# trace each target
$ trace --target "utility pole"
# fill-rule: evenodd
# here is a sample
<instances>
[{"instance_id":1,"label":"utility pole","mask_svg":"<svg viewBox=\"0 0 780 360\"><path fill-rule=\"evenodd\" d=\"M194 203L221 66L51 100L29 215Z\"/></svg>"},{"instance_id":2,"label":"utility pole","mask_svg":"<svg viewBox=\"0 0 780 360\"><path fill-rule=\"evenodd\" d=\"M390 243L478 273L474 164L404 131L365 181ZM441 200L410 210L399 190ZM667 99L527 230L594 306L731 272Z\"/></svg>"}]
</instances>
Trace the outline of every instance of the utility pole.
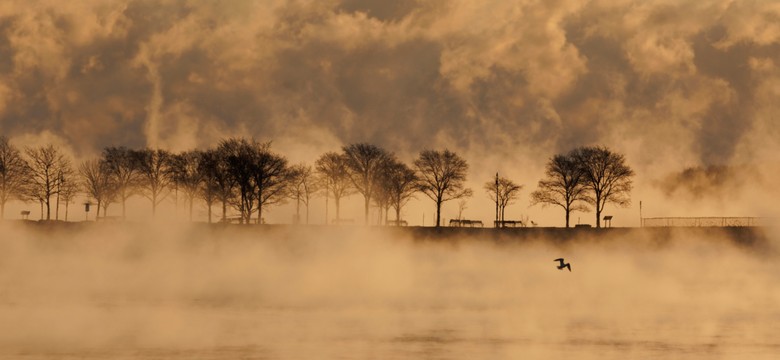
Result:
<instances>
[{"instance_id":1,"label":"utility pole","mask_svg":"<svg viewBox=\"0 0 780 360\"><path fill-rule=\"evenodd\" d=\"M642 203L641 199L639 205L640 221L640 227L643 227L643 223L642 210Z\"/></svg>"},{"instance_id":2,"label":"utility pole","mask_svg":"<svg viewBox=\"0 0 780 360\"><path fill-rule=\"evenodd\" d=\"M497 171L495 179L495 187L496 193L495 191L496 199L496 204L495 223L495 227L499 227L499 175Z\"/></svg>"}]
</instances>

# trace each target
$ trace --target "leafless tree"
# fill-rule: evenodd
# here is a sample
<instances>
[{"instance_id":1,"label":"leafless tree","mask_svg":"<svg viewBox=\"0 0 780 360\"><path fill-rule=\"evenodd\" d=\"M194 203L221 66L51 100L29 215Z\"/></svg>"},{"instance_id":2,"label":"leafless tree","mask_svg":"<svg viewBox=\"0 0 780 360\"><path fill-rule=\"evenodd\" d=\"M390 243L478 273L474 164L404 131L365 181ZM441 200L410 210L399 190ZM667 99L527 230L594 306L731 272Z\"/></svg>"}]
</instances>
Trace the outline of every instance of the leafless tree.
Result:
<instances>
[{"instance_id":1,"label":"leafless tree","mask_svg":"<svg viewBox=\"0 0 780 360\"><path fill-rule=\"evenodd\" d=\"M456 154L448 150L440 151L424 150L414 162L419 179L420 177L419 187L420 191L433 200L436 204L436 227L441 226L441 206L443 202L455 199L470 197L473 193L471 189L465 187L466 176L468 169L468 165L466 161Z\"/></svg>"},{"instance_id":2,"label":"leafless tree","mask_svg":"<svg viewBox=\"0 0 780 360\"><path fill-rule=\"evenodd\" d=\"M204 178L203 184L201 190L201 195L206 203L208 210L208 220L210 224L212 220L212 213L211 208L213 203L218 200L222 203L222 218L224 222L227 214L227 205L231 199L235 196L236 183L234 178L231 174L228 166L227 157L223 147L207 150L201 153L202 160L199 163L199 172L203 174Z\"/></svg>"},{"instance_id":3,"label":"leafless tree","mask_svg":"<svg viewBox=\"0 0 780 360\"><path fill-rule=\"evenodd\" d=\"M5 136L0 136L0 220L4 218L4 212L6 203L13 199L23 199L25 192L25 186L30 175L28 165L22 157L18 149L11 145Z\"/></svg>"},{"instance_id":4,"label":"leafless tree","mask_svg":"<svg viewBox=\"0 0 780 360\"><path fill-rule=\"evenodd\" d=\"M354 193L354 188L352 185L347 168L345 156L333 152L329 152L322 155L315 163L316 170L324 184L322 187L325 193L326 205L326 211L325 218L327 223L329 218L328 215L328 203L329 193L333 195L336 211L336 221L340 220L340 200L344 197L348 196Z\"/></svg>"},{"instance_id":5,"label":"leafless tree","mask_svg":"<svg viewBox=\"0 0 780 360\"><path fill-rule=\"evenodd\" d=\"M507 206L513 204L515 200L519 197L519 193L523 186L515 183L510 179L503 177L498 177L498 187L495 181L489 181L484 184L484 188L491 199L498 204L500 221L505 221L505 210Z\"/></svg>"},{"instance_id":6,"label":"leafless tree","mask_svg":"<svg viewBox=\"0 0 780 360\"><path fill-rule=\"evenodd\" d=\"M464 199L461 199L458 203L458 220L462 220L463 219L462 215L466 208L467 209L468 208L467 203L468 202Z\"/></svg>"},{"instance_id":7,"label":"leafless tree","mask_svg":"<svg viewBox=\"0 0 780 360\"><path fill-rule=\"evenodd\" d=\"M257 188L258 212L258 223L263 223L263 207L276 204L283 203L287 197L287 192L291 179L287 159L282 156L275 153L270 150L270 143L263 143L256 147L255 160L253 168L253 177Z\"/></svg>"},{"instance_id":8,"label":"leafless tree","mask_svg":"<svg viewBox=\"0 0 780 360\"><path fill-rule=\"evenodd\" d=\"M226 168L235 186L238 195L230 198L230 204L240 212L241 216L241 222L246 224L250 223L251 216L255 211L257 196L257 188L254 177L256 149L260 144L253 140L251 142L245 139L231 138L222 141L218 148L219 153L225 157Z\"/></svg>"},{"instance_id":9,"label":"leafless tree","mask_svg":"<svg viewBox=\"0 0 780 360\"><path fill-rule=\"evenodd\" d=\"M166 150L158 149L142 149L144 150L133 151L134 162L140 178L139 186L142 194L151 201L152 209L152 216L156 216L156 208L169 194L174 181L172 174L172 154Z\"/></svg>"},{"instance_id":10,"label":"leafless tree","mask_svg":"<svg viewBox=\"0 0 780 360\"><path fill-rule=\"evenodd\" d=\"M624 207L630 205L630 192L632 188L632 182L633 170L625 164L625 157L621 154L614 153L605 147L598 146L594 147L583 147L573 150L573 156L583 173L584 184L592 194L590 200L596 211L596 227L599 228L601 223L601 214L606 204L611 203Z\"/></svg>"},{"instance_id":11,"label":"leafless tree","mask_svg":"<svg viewBox=\"0 0 780 360\"><path fill-rule=\"evenodd\" d=\"M125 147L108 147L103 150L101 161L103 165L111 176L111 181L116 185L116 199L122 203L122 217L126 218L126 201L132 196L138 193L141 179L137 164L134 158L133 151ZM110 203L106 202L106 206Z\"/></svg>"},{"instance_id":12,"label":"leafless tree","mask_svg":"<svg viewBox=\"0 0 780 360\"><path fill-rule=\"evenodd\" d=\"M578 164L572 151L568 154L564 155L556 155L547 162L545 173L545 178L539 181L537 190L531 193L531 205L542 204L542 206L551 205L561 206L565 212L565 220L566 228L570 228L570 215L572 211L582 211L587 212L591 210L585 205L590 201L585 185L584 176L582 169Z\"/></svg>"},{"instance_id":13,"label":"leafless tree","mask_svg":"<svg viewBox=\"0 0 780 360\"><path fill-rule=\"evenodd\" d=\"M402 207L411 199L414 198L414 194L418 191L418 178L415 171L402 162L396 160L388 163L383 178L383 184L384 192L387 194L389 206L394 207L396 218L396 224L400 224L400 215Z\"/></svg>"},{"instance_id":14,"label":"leafless tree","mask_svg":"<svg viewBox=\"0 0 780 360\"><path fill-rule=\"evenodd\" d=\"M343 147L344 154L349 177L356 190L364 196L365 214L365 224L367 225L369 221L369 210L373 193L376 188L376 183L380 180L381 171L385 163L391 156L387 151L374 145L363 143L357 143Z\"/></svg>"},{"instance_id":15,"label":"leafless tree","mask_svg":"<svg viewBox=\"0 0 780 360\"><path fill-rule=\"evenodd\" d=\"M81 177L82 185L84 190L88 196L95 200L97 209L95 217L96 221L100 216L101 205L106 211L109 204L114 201L118 193L117 185L112 176L109 169L103 161L97 160L86 160L79 167L79 173Z\"/></svg>"},{"instance_id":16,"label":"leafless tree","mask_svg":"<svg viewBox=\"0 0 780 360\"><path fill-rule=\"evenodd\" d=\"M61 182L58 186L58 197L61 199L65 206L65 215L64 220L68 222L69 206L74 200L77 195L82 191L76 173L72 168L60 177ZM59 202L57 206L59 207Z\"/></svg>"},{"instance_id":17,"label":"leafless tree","mask_svg":"<svg viewBox=\"0 0 780 360\"><path fill-rule=\"evenodd\" d=\"M196 196L200 194L206 173L202 171L202 167L200 163L203 158L201 151L194 150L172 155L171 160L171 172L174 184L185 193L188 203L188 215L189 221L192 221L193 213L193 206Z\"/></svg>"},{"instance_id":18,"label":"leafless tree","mask_svg":"<svg viewBox=\"0 0 780 360\"><path fill-rule=\"evenodd\" d=\"M51 220L51 197L59 193L58 185L60 181L60 175L70 167L70 162L64 155L51 145L34 148L26 148L25 152L28 158L28 163L30 167L30 179L28 191L28 198L36 200L46 207L46 220Z\"/></svg>"},{"instance_id":19,"label":"leafless tree","mask_svg":"<svg viewBox=\"0 0 780 360\"><path fill-rule=\"evenodd\" d=\"M309 225L309 206L311 198L318 190L319 185L311 166L303 164L298 164L290 168L290 189L289 194L290 198L296 201L296 217L300 222L300 206L302 202L306 207L306 219L305 223Z\"/></svg>"}]
</instances>

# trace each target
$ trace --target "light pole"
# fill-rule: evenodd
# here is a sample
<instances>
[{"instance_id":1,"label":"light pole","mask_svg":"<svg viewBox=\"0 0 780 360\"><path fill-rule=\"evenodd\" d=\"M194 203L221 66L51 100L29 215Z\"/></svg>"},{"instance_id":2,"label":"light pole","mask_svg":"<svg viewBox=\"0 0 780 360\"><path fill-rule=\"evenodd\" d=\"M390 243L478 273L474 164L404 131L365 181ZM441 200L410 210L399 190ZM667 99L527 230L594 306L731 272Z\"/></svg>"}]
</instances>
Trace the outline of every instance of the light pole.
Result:
<instances>
[{"instance_id":1,"label":"light pole","mask_svg":"<svg viewBox=\"0 0 780 360\"><path fill-rule=\"evenodd\" d=\"M499 227L499 175L497 171L495 179L495 187L496 193L495 191L496 199L496 204L495 223L495 227Z\"/></svg>"}]
</instances>

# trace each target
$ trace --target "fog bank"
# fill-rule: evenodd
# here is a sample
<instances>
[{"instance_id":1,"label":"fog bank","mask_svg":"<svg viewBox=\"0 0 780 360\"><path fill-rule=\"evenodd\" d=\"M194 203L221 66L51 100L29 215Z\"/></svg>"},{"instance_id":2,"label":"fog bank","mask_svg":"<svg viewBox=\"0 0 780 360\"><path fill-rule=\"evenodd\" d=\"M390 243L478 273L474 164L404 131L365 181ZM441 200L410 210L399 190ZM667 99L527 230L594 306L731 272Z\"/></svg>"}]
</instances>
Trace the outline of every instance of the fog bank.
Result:
<instances>
[{"instance_id":1,"label":"fog bank","mask_svg":"<svg viewBox=\"0 0 780 360\"><path fill-rule=\"evenodd\" d=\"M776 236L768 234L761 246L736 243L721 231L676 230L664 234L669 239L657 239L642 231L592 232L561 241L539 234L522 241L490 238L490 232L412 237L415 232L362 228L329 228L185 227L177 228L115 224L60 227L53 229L3 224L0 247L0 356L134 358L358 358L515 358L522 355L555 356L573 353L585 358L617 358L629 352L639 355L685 354L684 359L750 353L765 359L780 347L776 339L780 314L780 287ZM571 263L572 272L556 270L553 259L562 257Z\"/></svg>"}]
</instances>

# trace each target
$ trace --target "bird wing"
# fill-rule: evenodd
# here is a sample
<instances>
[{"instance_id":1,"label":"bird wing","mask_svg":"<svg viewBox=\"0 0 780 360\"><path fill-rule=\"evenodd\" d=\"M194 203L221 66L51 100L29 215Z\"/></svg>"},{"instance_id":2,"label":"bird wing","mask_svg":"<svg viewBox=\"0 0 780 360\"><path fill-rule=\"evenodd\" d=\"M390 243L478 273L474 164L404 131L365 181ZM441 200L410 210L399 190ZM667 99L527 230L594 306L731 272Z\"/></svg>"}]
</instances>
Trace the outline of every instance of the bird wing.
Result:
<instances>
[{"instance_id":1,"label":"bird wing","mask_svg":"<svg viewBox=\"0 0 780 360\"><path fill-rule=\"evenodd\" d=\"M554 260L555 261L563 262L565 260L563 258L559 258Z\"/></svg>"}]
</instances>

